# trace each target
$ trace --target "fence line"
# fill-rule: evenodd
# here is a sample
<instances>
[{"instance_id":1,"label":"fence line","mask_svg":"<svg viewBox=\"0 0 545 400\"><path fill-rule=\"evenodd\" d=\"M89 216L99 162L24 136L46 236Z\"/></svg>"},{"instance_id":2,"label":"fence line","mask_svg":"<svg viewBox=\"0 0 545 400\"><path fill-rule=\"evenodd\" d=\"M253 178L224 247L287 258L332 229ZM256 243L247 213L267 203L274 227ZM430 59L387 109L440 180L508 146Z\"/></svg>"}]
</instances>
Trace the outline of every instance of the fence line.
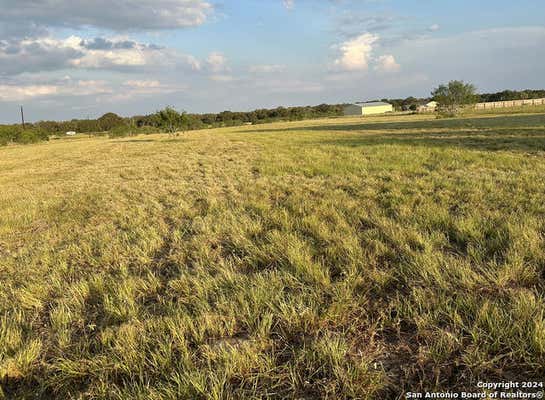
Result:
<instances>
[{"instance_id":1,"label":"fence line","mask_svg":"<svg viewBox=\"0 0 545 400\"><path fill-rule=\"evenodd\" d=\"M476 109L489 109L500 108L515 107L531 105L545 105L545 98L538 99L529 99L519 100L505 101L493 102L477 103L475 106Z\"/></svg>"}]
</instances>

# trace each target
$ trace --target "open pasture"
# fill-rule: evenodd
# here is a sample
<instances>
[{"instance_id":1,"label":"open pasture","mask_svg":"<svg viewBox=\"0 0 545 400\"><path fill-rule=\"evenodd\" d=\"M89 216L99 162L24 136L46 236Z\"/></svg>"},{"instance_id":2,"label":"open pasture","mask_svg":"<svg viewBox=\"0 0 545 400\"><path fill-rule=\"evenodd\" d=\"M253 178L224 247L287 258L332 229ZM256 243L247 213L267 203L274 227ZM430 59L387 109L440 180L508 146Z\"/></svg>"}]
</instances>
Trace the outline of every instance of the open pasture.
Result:
<instances>
[{"instance_id":1,"label":"open pasture","mask_svg":"<svg viewBox=\"0 0 545 400\"><path fill-rule=\"evenodd\" d=\"M0 398L12 399L201 399L322 398L395 399L406 390L475 388L477 381L533 380L545 377L545 113L436 120L429 116L405 116L368 119L341 118L196 131L177 137L150 135L120 139L96 138L61 139L33 145L0 147Z\"/></svg>"}]
</instances>

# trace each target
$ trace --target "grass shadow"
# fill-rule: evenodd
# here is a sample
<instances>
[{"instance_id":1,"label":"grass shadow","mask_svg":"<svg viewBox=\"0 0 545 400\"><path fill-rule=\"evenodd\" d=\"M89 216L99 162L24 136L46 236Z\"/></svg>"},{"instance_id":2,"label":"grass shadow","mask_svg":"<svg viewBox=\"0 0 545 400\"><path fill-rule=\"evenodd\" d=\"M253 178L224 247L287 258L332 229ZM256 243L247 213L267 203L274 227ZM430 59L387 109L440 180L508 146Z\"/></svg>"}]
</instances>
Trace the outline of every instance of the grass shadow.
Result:
<instances>
[{"instance_id":1,"label":"grass shadow","mask_svg":"<svg viewBox=\"0 0 545 400\"><path fill-rule=\"evenodd\" d=\"M188 142L187 141L189 140L186 138L169 138L171 139L162 140L162 142L167 143Z\"/></svg>"},{"instance_id":2,"label":"grass shadow","mask_svg":"<svg viewBox=\"0 0 545 400\"><path fill-rule=\"evenodd\" d=\"M146 143L155 142L158 140L152 139L133 139L129 140L118 140L112 141L115 143Z\"/></svg>"},{"instance_id":3,"label":"grass shadow","mask_svg":"<svg viewBox=\"0 0 545 400\"><path fill-rule=\"evenodd\" d=\"M435 132L423 133L417 132L362 135L354 135L322 140L312 143L340 146L356 147L361 146L400 145L413 146L438 147L455 147L486 151L511 151L534 152L545 151L545 129L541 130L511 130L507 132L463 130L452 132Z\"/></svg>"},{"instance_id":4,"label":"grass shadow","mask_svg":"<svg viewBox=\"0 0 545 400\"><path fill-rule=\"evenodd\" d=\"M306 126L300 127L252 130L251 133L295 132L300 131L366 131L411 130L420 129L425 130L434 129L480 129L503 128L516 128L539 127L545 129L545 114L528 114L526 115L517 115L464 118L411 121L389 122L368 122L354 123L323 125ZM240 133L249 133L251 132L241 130Z\"/></svg>"},{"instance_id":5,"label":"grass shadow","mask_svg":"<svg viewBox=\"0 0 545 400\"><path fill-rule=\"evenodd\" d=\"M305 133L320 132L332 134L326 136L322 135L318 137L300 136L301 144L322 145L336 145L353 147L364 146L396 145L442 147L455 147L486 151L510 151L533 152L545 151L545 114L516 115L431 120L388 122L352 123L255 130L251 132L266 133Z\"/></svg>"}]
</instances>

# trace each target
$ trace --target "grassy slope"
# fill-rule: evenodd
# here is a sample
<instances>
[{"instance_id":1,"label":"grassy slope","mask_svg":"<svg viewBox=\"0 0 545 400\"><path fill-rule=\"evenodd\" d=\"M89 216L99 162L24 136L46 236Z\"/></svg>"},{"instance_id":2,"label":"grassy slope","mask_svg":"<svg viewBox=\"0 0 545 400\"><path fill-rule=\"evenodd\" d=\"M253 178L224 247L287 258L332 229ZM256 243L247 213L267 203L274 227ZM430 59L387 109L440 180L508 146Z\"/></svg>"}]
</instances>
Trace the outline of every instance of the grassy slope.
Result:
<instances>
[{"instance_id":1,"label":"grassy slope","mask_svg":"<svg viewBox=\"0 0 545 400\"><path fill-rule=\"evenodd\" d=\"M161 135L115 140L103 138L69 140L0 149L0 383L6 398L112 398L121 399L234 398L394 398L405 389L474 387L476 379L501 380L544 377L545 371L545 114L433 121L426 116L365 119L338 119L194 132L176 139Z\"/></svg>"}]
</instances>

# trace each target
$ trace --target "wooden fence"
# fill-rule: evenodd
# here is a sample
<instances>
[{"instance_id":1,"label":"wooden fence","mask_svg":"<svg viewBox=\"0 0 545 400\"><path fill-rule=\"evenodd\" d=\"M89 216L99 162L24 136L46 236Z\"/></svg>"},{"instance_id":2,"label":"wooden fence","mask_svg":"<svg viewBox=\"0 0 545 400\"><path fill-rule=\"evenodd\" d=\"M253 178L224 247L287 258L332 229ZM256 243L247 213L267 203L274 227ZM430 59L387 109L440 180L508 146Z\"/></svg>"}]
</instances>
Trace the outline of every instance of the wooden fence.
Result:
<instances>
[{"instance_id":1,"label":"wooden fence","mask_svg":"<svg viewBox=\"0 0 545 400\"><path fill-rule=\"evenodd\" d=\"M541 105L545 105L545 97L540 99L531 99L519 100L505 101L493 102L477 103L475 106L476 109L491 109L498 108L517 107L524 106Z\"/></svg>"}]
</instances>

